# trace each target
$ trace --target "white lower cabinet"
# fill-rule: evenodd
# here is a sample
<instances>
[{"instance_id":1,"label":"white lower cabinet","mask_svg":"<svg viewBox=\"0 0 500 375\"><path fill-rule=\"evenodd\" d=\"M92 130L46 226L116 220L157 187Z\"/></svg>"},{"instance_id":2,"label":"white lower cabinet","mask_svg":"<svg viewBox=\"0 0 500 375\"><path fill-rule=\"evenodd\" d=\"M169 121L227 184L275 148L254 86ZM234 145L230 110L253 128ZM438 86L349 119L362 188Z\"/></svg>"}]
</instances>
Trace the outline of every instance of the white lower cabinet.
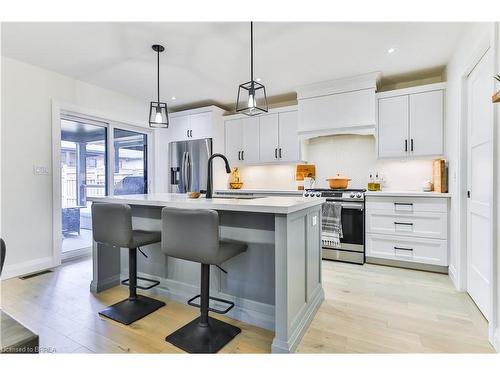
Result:
<instances>
[{"instance_id":1,"label":"white lower cabinet","mask_svg":"<svg viewBox=\"0 0 500 375\"><path fill-rule=\"evenodd\" d=\"M404 197L366 196L366 256L370 258L377 258L448 267L448 198Z\"/></svg>"}]
</instances>

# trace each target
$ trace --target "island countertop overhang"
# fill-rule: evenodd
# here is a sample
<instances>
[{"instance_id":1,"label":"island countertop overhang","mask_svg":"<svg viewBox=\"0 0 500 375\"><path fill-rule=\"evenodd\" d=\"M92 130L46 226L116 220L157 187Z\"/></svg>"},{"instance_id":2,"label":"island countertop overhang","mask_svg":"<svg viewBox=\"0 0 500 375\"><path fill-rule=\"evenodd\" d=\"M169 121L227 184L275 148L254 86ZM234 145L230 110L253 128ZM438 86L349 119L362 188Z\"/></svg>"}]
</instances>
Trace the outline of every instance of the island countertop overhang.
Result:
<instances>
[{"instance_id":1,"label":"island countertop overhang","mask_svg":"<svg viewBox=\"0 0 500 375\"><path fill-rule=\"evenodd\" d=\"M190 209L211 209L225 211L250 212L261 213L284 214L289 214L325 203L325 198L284 197L267 197L247 199L235 198L220 198L216 197L209 199L202 197L195 199L188 198L187 194L161 193L151 193L149 194L142 194L96 197L88 197L87 201L97 202L118 203L125 203L131 205L143 206L172 207Z\"/></svg>"}]
</instances>

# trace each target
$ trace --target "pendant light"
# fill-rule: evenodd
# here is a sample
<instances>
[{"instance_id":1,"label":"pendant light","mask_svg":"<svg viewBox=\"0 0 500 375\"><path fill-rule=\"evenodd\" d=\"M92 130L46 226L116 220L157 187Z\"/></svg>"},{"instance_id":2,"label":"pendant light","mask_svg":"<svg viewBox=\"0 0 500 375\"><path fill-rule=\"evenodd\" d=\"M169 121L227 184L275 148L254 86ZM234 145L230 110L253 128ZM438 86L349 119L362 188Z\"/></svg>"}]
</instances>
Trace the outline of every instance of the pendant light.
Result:
<instances>
[{"instance_id":1,"label":"pendant light","mask_svg":"<svg viewBox=\"0 0 500 375\"><path fill-rule=\"evenodd\" d=\"M157 94L158 94L156 102L152 101L150 104L149 123L150 127L157 128L168 128L169 123L167 103L165 102L160 102L160 90L159 67L159 59L160 53L166 49L161 45L156 44L151 47L157 54Z\"/></svg>"},{"instance_id":2,"label":"pendant light","mask_svg":"<svg viewBox=\"0 0 500 375\"><path fill-rule=\"evenodd\" d=\"M251 81L239 85L236 106L236 111L251 116L257 115L268 111L268 106L265 87L261 83L254 80L253 51L253 22L250 23L250 74Z\"/></svg>"}]
</instances>

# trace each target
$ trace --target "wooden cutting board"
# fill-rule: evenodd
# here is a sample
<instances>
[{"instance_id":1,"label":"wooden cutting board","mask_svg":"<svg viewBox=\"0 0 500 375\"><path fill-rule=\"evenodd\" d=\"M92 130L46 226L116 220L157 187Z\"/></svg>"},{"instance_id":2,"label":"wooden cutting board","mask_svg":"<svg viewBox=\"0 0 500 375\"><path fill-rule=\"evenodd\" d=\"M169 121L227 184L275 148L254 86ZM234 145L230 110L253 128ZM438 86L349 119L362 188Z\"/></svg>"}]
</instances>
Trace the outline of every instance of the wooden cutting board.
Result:
<instances>
[{"instance_id":1,"label":"wooden cutting board","mask_svg":"<svg viewBox=\"0 0 500 375\"><path fill-rule=\"evenodd\" d=\"M435 192L444 193L448 192L446 160L442 159L437 159L433 161L433 191Z\"/></svg>"}]
</instances>

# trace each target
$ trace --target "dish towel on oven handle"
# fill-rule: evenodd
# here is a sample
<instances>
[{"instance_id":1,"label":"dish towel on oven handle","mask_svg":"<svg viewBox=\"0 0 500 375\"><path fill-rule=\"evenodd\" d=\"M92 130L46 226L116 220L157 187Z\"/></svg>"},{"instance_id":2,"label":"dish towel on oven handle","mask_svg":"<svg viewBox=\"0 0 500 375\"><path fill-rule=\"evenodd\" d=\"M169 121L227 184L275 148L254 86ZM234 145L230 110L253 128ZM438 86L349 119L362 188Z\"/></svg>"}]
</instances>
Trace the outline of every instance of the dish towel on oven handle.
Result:
<instances>
[{"instance_id":1,"label":"dish towel on oven handle","mask_svg":"<svg viewBox=\"0 0 500 375\"><path fill-rule=\"evenodd\" d=\"M341 217L341 213L342 207L341 202L325 202L322 206L322 240L325 244L337 247L340 247L340 240L343 236L342 229Z\"/></svg>"}]
</instances>

